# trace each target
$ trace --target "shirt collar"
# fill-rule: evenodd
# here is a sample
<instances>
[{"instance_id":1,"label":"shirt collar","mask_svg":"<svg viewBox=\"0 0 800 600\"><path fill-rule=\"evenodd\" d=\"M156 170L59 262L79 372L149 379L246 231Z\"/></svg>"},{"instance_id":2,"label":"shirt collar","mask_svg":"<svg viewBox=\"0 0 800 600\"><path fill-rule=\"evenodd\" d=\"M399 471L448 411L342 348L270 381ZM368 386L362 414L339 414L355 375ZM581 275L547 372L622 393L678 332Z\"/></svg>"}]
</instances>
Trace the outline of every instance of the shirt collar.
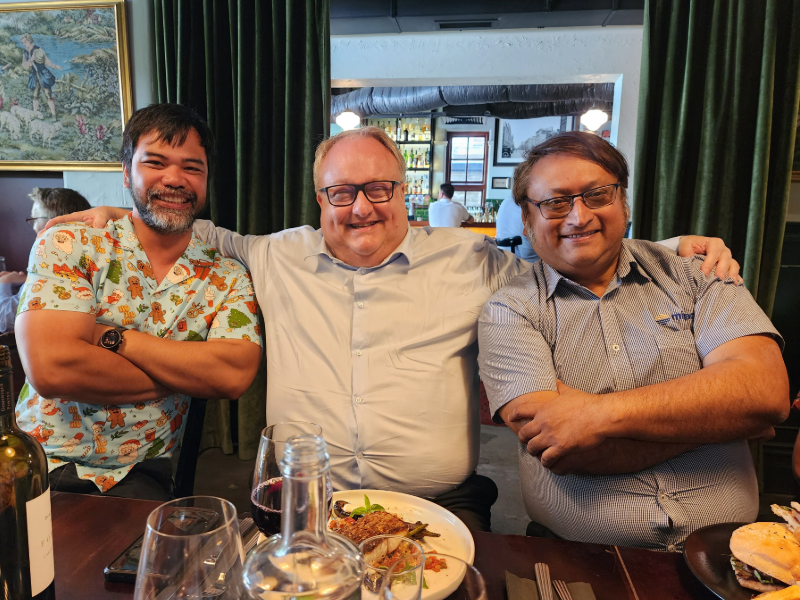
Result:
<instances>
[{"instance_id":1,"label":"shirt collar","mask_svg":"<svg viewBox=\"0 0 800 600\"><path fill-rule=\"evenodd\" d=\"M647 280L651 281L650 277L638 263L625 242L629 240L623 240L616 275L620 281L629 276L634 270ZM569 279L565 277L547 263L542 261L545 279L547 286L547 298L549 299L555 292L559 282L565 280L574 283Z\"/></svg>"},{"instance_id":2,"label":"shirt collar","mask_svg":"<svg viewBox=\"0 0 800 600\"><path fill-rule=\"evenodd\" d=\"M404 256L410 265L413 255L413 232L409 223L406 234L401 242L398 246L380 265L373 267L367 267L368 271L380 268L392 262L401 256ZM334 264L339 264L346 268L354 270L358 268L347 264L334 256L328 246L320 229L318 229L319 241L309 252L305 257L306 260L310 257L323 255L328 257Z\"/></svg>"},{"instance_id":3,"label":"shirt collar","mask_svg":"<svg viewBox=\"0 0 800 600\"><path fill-rule=\"evenodd\" d=\"M202 241L192 231L192 236L182 255L176 262L173 268L181 272L182 276L181 280L164 278L160 287L175 285L182 283L191 276L197 276L197 272L217 266L221 256L217 250ZM133 253L144 253L144 248L140 245L132 219L132 212L113 222L114 231L110 235L116 237L120 247Z\"/></svg>"}]
</instances>

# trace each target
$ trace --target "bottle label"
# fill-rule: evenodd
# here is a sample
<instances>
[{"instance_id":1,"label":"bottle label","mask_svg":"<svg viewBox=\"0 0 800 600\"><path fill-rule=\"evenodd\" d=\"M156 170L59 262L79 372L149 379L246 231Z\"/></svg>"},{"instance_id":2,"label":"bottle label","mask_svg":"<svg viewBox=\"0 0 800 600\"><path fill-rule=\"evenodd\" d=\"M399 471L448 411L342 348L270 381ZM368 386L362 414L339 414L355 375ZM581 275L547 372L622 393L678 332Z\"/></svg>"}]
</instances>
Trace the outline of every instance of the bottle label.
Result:
<instances>
[{"instance_id":1,"label":"bottle label","mask_svg":"<svg viewBox=\"0 0 800 600\"><path fill-rule=\"evenodd\" d=\"M54 564L50 491L49 486L46 491L35 499L26 502L31 583L31 593L35 596L45 590L54 581Z\"/></svg>"}]
</instances>

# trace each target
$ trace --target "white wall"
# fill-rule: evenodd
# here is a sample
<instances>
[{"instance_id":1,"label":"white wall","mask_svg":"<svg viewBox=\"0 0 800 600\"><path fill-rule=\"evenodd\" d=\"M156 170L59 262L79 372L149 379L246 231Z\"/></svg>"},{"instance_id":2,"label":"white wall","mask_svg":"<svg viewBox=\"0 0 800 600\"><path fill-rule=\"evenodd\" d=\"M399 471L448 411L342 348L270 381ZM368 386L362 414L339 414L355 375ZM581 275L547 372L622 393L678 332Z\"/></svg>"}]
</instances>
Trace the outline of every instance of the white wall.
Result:
<instances>
[{"instance_id":1,"label":"white wall","mask_svg":"<svg viewBox=\"0 0 800 600\"><path fill-rule=\"evenodd\" d=\"M642 26L596 28L559 28L539 30L512 30L485 32L457 32L355 36L331 36L332 87L440 85L470 85L615 82L615 98L611 139L627 157L633 174L642 40Z\"/></svg>"},{"instance_id":2,"label":"white wall","mask_svg":"<svg viewBox=\"0 0 800 600\"><path fill-rule=\"evenodd\" d=\"M131 67L133 110L146 106L154 101L153 76L151 69L152 57L150 38L150 12L147 0L126 0L127 36ZM82 194L94 205L131 206L130 197L123 187L121 172L89 172L68 171L64 173L64 186L74 189ZM0 0L0 4L8 4L19 0ZM45 0L31 0L31 4Z\"/></svg>"}]
</instances>

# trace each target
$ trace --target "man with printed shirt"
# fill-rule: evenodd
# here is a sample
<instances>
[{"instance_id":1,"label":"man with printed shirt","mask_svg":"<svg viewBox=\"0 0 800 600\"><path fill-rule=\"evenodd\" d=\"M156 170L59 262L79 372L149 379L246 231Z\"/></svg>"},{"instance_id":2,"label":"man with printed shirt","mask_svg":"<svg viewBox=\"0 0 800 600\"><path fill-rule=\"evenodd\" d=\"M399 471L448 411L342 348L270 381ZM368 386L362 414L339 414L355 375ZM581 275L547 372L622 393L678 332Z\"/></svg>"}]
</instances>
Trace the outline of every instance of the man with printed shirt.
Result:
<instances>
[{"instance_id":1,"label":"man with printed shirt","mask_svg":"<svg viewBox=\"0 0 800 600\"><path fill-rule=\"evenodd\" d=\"M472 530L489 530L491 506L497 498L497 488L490 478L475 473L479 447L478 393L473 379L477 362L477 317L484 302L509 279L532 266L499 249L490 238L459 228L410 228L405 210L403 186L406 164L395 143L379 128L369 127L340 133L320 144L315 154L314 179L321 212L321 228L300 227L265 236L242 236L201 220L194 225L196 234L226 255L249 264L264 311L267 358L267 422L310 420L321 425L330 455L332 484L336 490L366 488L393 490L431 499L455 514ZM101 222L115 209L97 209L71 216ZM701 248L717 249L707 269L720 257L721 241L700 239ZM725 248L721 273L727 272L730 255ZM683 251L699 239L682 239Z\"/></svg>"},{"instance_id":2,"label":"man with printed shirt","mask_svg":"<svg viewBox=\"0 0 800 600\"><path fill-rule=\"evenodd\" d=\"M623 239L629 214L625 193L629 173L624 157L600 136L570 131L536 146L515 172L514 199L522 208L526 230L541 261L494 294L482 311L479 324L480 366L494 416L505 421L519 436L521 485L533 535L554 535L572 540L677 551L692 531L718 522L755 520L758 509L758 485L746 440L773 435L772 427L788 416L788 380L779 345L783 340L745 288L732 279L703 274L699 258L681 258L654 243Z\"/></svg>"},{"instance_id":3,"label":"man with printed shirt","mask_svg":"<svg viewBox=\"0 0 800 600\"><path fill-rule=\"evenodd\" d=\"M33 248L16 324L17 337L28 380L21 392L17 410L19 424L43 445L50 464L52 490L165 500L171 497L172 469L169 459L183 432L191 397L236 398L245 390L255 375L260 357L260 336L254 292L249 273L235 260L225 259L191 233L192 223L206 201L207 181L214 162L213 136L205 123L189 108L164 103L135 112L125 128L122 153L124 180L135 204L132 212L98 230L74 223L49 229Z\"/></svg>"}]
</instances>

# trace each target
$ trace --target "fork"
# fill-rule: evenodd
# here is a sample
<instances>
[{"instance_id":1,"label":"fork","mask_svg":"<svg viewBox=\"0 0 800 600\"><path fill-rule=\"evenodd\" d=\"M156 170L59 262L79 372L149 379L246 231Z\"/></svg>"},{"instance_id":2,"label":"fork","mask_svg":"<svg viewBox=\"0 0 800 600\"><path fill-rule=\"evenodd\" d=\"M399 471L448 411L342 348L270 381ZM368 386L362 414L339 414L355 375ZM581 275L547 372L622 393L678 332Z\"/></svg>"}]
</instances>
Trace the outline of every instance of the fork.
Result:
<instances>
[{"instance_id":1,"label":"fork","mask_svg":"<svg viewBox=\"0 0 800 600\"><path fill-rule=\"evenodd\" d=\"M537 586L539 591L540 600L553 600L552 588L549 567L546 563L536 563L534 566Z\"/></svg>"},{"instance_id":2,"label":"fork","mask_svg":"<svg viewBox=\"0 0 800 600\"><path fill-rule=\"evenodd\" d=\"M557 592L561 600L574 600L565 582L560 580L553 580L552 582L553 586Z\"/></svg>"}]
</instances>

